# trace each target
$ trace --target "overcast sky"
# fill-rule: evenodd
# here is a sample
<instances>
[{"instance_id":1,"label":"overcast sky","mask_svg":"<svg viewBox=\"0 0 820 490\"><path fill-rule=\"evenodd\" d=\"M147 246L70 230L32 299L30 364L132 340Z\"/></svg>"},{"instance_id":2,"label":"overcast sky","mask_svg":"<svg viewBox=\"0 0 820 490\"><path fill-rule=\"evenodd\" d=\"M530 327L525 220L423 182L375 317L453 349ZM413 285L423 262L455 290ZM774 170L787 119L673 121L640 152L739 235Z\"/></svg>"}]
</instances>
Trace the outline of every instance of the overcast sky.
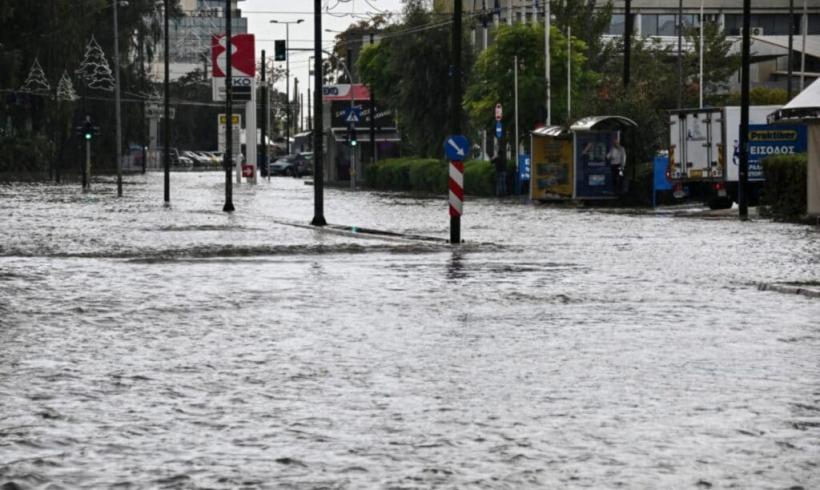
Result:
<instances>
[{"instance_id":1,"label":"overcast sky","mask_svg":"<svg viewBox=\"0 0 820 490\"><path fill-rule=\"evenodd\" d=\"M258 57L262 49L266 49L266 56L273 57L274 39L285 39L285 25L271 24L270 20L288 21L305 20L300 24L291 24L289 30L291 48L314 48L314 21L313 2L308 0L247 0L238 4L247 19L249 32L255 34ZM325 12L322 16L322 28L337 31L343 31L350 25L381 11L400 12L402 5L401 0L323 0L322 5L330 7L332 14ZM300 93L307 89L309 57L313 52L293 52L290 61L291 79L298 76L300 83ZM323 31L322 36L324 49L328 49L333 43L336 34ZM280 91L285 91L284 81L276 85Z\"/></svg>"}]
</instances>

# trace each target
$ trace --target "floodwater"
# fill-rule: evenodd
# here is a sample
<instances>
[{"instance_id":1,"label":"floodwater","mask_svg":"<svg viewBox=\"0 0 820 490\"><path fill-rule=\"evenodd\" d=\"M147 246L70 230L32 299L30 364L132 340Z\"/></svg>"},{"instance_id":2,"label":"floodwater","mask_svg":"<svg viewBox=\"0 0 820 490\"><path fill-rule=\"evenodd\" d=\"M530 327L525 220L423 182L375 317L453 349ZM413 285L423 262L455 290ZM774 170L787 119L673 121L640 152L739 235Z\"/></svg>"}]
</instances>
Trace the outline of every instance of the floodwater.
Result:
<instances>
[{"instance_id":1,"label":"floodwater","mask_svg":"<svg viewBox=\"0 0 820 490\"><path fill-rule=\"evenodd\" d=\"M112 182L95 183L91 193L81 194L76 185L0 183L0 481L24 488L739 488L820 488L820 300L756 289L757 282L817 280L820 275L820 233L815 228L755 220L685 218L666 212L597 210L468 199L462 221L464 245L370 236L306 227L313 215L313 188L289 177L235 188L236 213L222 213L224 176L219 173L174 173L171 207L162 206L162 175L126 177L125 196L117 200ZM448 238L447 201L327 188L324 213L329 223Z\"/></svg>"}]
</instances>

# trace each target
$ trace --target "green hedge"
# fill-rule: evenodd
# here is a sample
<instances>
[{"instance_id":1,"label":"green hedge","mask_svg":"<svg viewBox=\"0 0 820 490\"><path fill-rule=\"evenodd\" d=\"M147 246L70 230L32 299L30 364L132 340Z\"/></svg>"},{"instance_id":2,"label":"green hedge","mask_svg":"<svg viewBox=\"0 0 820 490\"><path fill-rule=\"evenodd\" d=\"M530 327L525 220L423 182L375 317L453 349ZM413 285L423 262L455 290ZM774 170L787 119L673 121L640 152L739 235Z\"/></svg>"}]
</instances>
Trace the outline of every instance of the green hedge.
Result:
<instances>
[{"instance_id":1,"label":"green hedge","mask_svg":"<svg viewBox=\"0 0 820 490\"><path fill-rule=\"evenodd\" d=\"M40 172L47 171L54 152L52 141L40 135L30 136L0 137L0 172Z\"/></svg>"},{"instance_id":2,"label":"green hedge","mask_svg":"<svg viewBox=\"0 0 820 490\"><path fill-rule=\"evenodd\" d=\"M765 207L765 211L775 218L791 220L799 218L807 213L807 157L804 153L796 155L781 155L764 159L762 163L766 180L761 191L761 204Z\"/></svg>"},{"instance_id":3,"label":"green hedge","mask_svg":"<svg viewBox=\"0 0 820 490\"><path fill-rule=\"evenodd\" d=\"M367 186L375 189L393 191L402 191L423 194L443 194L447 192L448 172L448 163L440 160L411 157L379 161L377 164L368 166L365 172L365 182ZM493 165L489 161L475 160L465 162L465 194L479 196L493 196L495 192L495 174ZM511 188L512 177L514 170L514 165L510 162L508 166L508 188Z\"/></svg>"}]
</instances>

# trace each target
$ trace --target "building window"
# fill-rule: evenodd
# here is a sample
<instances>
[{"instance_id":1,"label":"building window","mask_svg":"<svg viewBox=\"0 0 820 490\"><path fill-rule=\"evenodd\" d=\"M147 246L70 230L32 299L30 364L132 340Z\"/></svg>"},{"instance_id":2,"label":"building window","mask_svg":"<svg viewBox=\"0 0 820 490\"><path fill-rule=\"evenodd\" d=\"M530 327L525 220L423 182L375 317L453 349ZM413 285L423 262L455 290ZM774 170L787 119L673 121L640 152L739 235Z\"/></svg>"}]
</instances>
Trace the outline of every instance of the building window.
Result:
<instances>
[{"instance_id":1,"label":"building window","mask_svg":"<svg viewBox=\"0 0 820 490\"><path fill-rule=\"evenodd\" d=\"M658 15L645 14L641 16L641 32L643 36L653 36L657 35L658 25Z\"/></svg>"},{"instance_id":2,"label":"building window","mask_svg":"<svg viewBox=\"0 0 820 490\"><path fill-rule=\"evenodd\" d=\"M677 35L676 28L676 16L672 15L658 15L657 26L657 32L653 33L646 33L645 35L669 36L673 36Z\"/></svg>"},{"instance_id":3,"label":"building window","mask_svg":"<svg viewBox=\"0 0 820 490\"><path fill-rule=\"evenodd\" d=\"M611 20L608 31L608 34L613 35L623 35L625 31L625 15L621 14L612 14Z\"/></svg>"},{"instance_id":4,"label":"building window","mask_svg":"<svg viewBox=\"0 0 820 490\"><path fill-rule=\"evenodd\" d=\"M789 22L790 18L788 14L752 14L750 20L751 27L761 29L764 35L788 35L790 26ZM727 14L725 17L725 30L727 35L741 35L741 30L743 23L743 16L739 14ZM796 16L795 22L799 24L796 33L800 31L799 25L800 20L800 16ZM809 32L811 33L811 18Z\"/></svg>"}]
</instances>

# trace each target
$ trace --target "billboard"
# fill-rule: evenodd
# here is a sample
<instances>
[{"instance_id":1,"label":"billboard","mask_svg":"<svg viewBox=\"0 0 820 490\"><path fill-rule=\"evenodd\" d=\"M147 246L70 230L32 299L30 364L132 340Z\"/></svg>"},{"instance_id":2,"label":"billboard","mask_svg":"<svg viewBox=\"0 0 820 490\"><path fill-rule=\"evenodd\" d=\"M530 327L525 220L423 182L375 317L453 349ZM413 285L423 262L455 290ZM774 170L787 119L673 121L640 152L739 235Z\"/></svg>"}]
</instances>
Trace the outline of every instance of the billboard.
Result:
<instances>
[{"instance_id":1,"label":"billboard","mask_svg":"<svg viewBox=\"0 0 820 490\"><path fill-rule=\"evenodd\" d=\"M246 77L253 78L256 74L255 51L255 39L253 34L238 34L231 37L231 42L233 49L231 57L232 71L232 76L237 77ZM213 35L211 49L212 75L215 78L225 78L227 69L226 42L225 35Z\"/></svg>"},{"instance_id":2,"label":"billboard","mask_svg":"<svg viewBox=\"0 0 820 490\"><path fill-rule=\"evenodd\" d=\"M620 137L618 131L581 131L575 133L575 149L577 157L576 164L576 198L611 198L617 196L616 189L617 179L616 174L618 167L610 164L609 156L613 146L612 142Z\"/></svg>"},{"instance_id":3,"label":"billboard","mask_svg":"<svg viewBox=\"0 0 820 490\"><path fill-rule=\"evenodd\" d=\"M530 184L531 188L531 198L537 200L561 198L573 198L573 164L572 141L569 137L539 136L533 135L532 141L531 176Z\"/></svg>"},{"instance_id":4,"label":"billboard","mask_svg":"<svg viewBox=\"0 0 820 490\"><path fill-rule=\"evenodd\" d=\"M807 131L805 125L787 125L749 124L749 153L748 157L749 171L749 181L764 181L762 162L766 157L807 152ZM736 146L733 150L733 154L737 154L739 150ZM732 158L735 163L736 158Z\"/></svg>"}]
</instances>

